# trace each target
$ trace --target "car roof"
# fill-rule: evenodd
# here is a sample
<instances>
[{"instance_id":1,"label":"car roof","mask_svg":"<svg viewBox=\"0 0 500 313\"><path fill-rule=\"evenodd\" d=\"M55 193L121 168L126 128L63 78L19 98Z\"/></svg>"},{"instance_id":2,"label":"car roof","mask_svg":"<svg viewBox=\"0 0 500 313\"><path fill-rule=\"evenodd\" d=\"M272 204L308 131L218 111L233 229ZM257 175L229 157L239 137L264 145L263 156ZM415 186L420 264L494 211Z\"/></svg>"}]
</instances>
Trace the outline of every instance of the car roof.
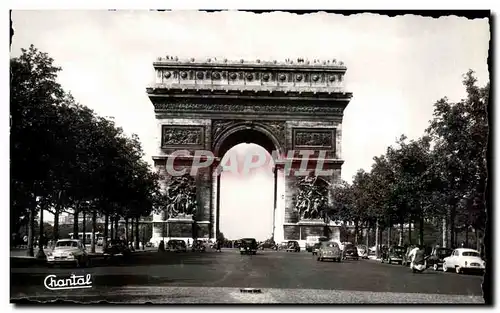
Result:
<instances>
[{"instance_id":1,"label":"car roof","mask_svg":"<svg viewBox=\"0 0 500 313\"><path fill-rule=\"evenodd\" d=\"M477 250L469 248L456 248L458 249L454 249L462 252L473 252L480 253Z\"/></svg>"},{"instance_id":2,"label":"car roof","mask_svg":"<svg viewBox=\"0 0 500 313\"><path fill-rule=\"evenodd\" d=\"M57 241L57 243L60 242L80 242L80 240L76 239L61 239Z\"/></svg>"}]
</instances>

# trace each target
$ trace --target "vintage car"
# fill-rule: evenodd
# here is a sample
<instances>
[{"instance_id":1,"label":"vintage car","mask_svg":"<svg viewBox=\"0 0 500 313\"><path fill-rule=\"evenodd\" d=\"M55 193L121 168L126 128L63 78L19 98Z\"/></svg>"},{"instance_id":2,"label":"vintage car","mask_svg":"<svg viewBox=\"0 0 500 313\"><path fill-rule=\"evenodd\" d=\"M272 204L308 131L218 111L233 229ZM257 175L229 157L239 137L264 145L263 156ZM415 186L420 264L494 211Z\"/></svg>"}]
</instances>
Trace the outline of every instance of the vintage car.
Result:
<instances>
[{"instance_id":1,"label":"vintage car","mask_svg":"<svg viewBox=\"0 0 500 313\"><path fill-rule=\"evenodd\" d=\"M172 239L173 240L169 240L167 244L166 251L179 252L187 252L187 246L185 241L184 240Z\"/></svg>"},{"instance_id":2,"label":"vintage car","mask_svg":"<svg viewBox=\"0 0 500 313\"><path fill-rule=\"evenodd\" d=\"M403 263L403 259L405 255L405 248L401 246L391 246L388 250L387 249L383 255L382 254L381 262L384 263L385 261L390 264L394 263L401 264Z\"/></svg>"},{"instance_id":3,"label":"vintage car","mask_svg":"<svg viewBox=\"0 0 500 313\"><path fill-rule=\"evenodd\" d=\"M125 240L115 239L111 239L107 244L103 250L103 253L105 257L106 258L110 256L112 257L115 256L120 255L124 257L128 257L131 253L130 247L129 246Z\"/></svg>"},{"instance_id":4,"label":"vintage car","mask_svg":"<svg viewBox=\"0 0 500 313\"><path fill-rule=\"evenodd\" d=\"M253 254L255 255L258 249L258 245L256 239L252 238L244 238L240 240L240 254Z\"/></svg>"},{"instance_id":5,"label":"vintage car","mask_svg":"<svg viewBox=\"0 0 500 313\"><path fill-rule=\"evenodd\" d=\"M440 268L442 267L443 262L444 258L450 256L453 251L452 249L446 248L436 247L426 259L426 266L427 268L432 267L434 271L436 271Z\"/></svg>"},{"instance_id":6,"label":"vintage car","mask_svg":"<svg viewBox=\"0 0 500 313\"><path fill-rule=\"evenodd\" d=\"M320 247L321 247L321 242L317 243L312 246L312 255L317 255Z\"/></svg>"},{"instance_id":7,"label":"vintage car","mask_svg":"<svg viewBox=\"0 0 500 313\"><path fill-rule=\"evenodd\" d=\"M456 273L462 273L466 271L473 272L484 272L485 268L485 261L481 258L479 253L477 250L466 248L460 248L453 250L450 256L444 258L442 266L444 272L454 269Z\"/></svg>"},{"instance_id":8,"label":"vintage car","mask_svg":"<svg viewBox=\"0 0 500 313\"><path fill-rule=\"evenodd\" d=\"M344 246L343 253L343 257L344 259L348 259L359 260L359 257L357 247L352 244L345 244Z\"/></svg>"},{"instance_id":9,"label":"vintage car","mask_svg":"<svg viewBox=\"0 0 500 313\"><path fill-rule=\"evenodd\" d=\"M47 264L50 266L57 264L73 264L79 267L86 267L90 265L90 260L85 248L80 240L72 239L63 239L57 241L52 251L47 254Z\"/></svg>"},{"instance_id":10,"label":"vintage car","mask_svg":"<svg viewBox=\"0 0 500 313\"><path fill-rule=\"evenodd\" d=\"M289 252L300 252L300 246L298 242L296 241L288 241L286 251Z\"/></svg>"},{"instance_id":11,"label":"vintage car","mask_svg":"<svg viewBox=\"0 0 500 313\"><path fill-rule=\"evenodd\" d=\"M206 251L206 247L205 243L201 240L195 240L192 245L191 247L191 251L194 252L204 252Z\"/></svg>"},{"instance_id":12,"label":"vintage car","mask_svg":"<svg viewBox=\"0 0 500 313\"><path fill-rule=\"evenodd\" d=\"M368 247L365 245L359 245L355 248L357 248L358 254L360 258L364 259L368 259L369 251Z\"/></svg>"},{"instance_id":13,"label":"vintage car","mask_svg":"<svg viewBox=\"0 0 500 313\"><path fill-rule=\"evenodd\" d=\"M342 251L339 246L337 242L324 241L326 242L321 242L321 245L318 251L317 258L318 261L330 260L340 262L342 261Z\"/></svg>"}]
</instances>

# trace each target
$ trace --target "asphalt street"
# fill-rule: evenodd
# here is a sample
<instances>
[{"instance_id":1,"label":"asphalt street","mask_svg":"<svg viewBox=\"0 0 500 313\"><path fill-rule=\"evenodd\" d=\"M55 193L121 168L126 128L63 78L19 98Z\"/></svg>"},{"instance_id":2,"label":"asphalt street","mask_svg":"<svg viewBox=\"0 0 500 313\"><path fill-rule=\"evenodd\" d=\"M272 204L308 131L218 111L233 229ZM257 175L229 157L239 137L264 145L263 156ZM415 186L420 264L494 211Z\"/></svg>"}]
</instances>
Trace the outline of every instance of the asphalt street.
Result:
<instances>
[{"instance_id":1,"label":"asphalt street","mask_svg":"<svg viewBox=\"0 0 500 313\"><path fill-rule=\"evenodd\" d=\"M60 299L69 299L77 301L124 301L120 294L127 294L127 301L172 302L170 297L164 297L180 290L186 290L185 297L179 296L174 302L195 302L193 294L200 293L196 298L198 302L224 303L228 298L238 302L293 303L301 299L289 295L299 292L303 300L298 302L314 302L337 303L354 302L371 303L389 302L406 303L482 302L482 276L428 271L419 274L399 265L382 264L373 260L345 261L341 263L331 262L319 262L309 252L293 253L270 251L259 251L257 255L240 255L237 250L228 249L221 252L208 251L204 253L158 253L154 252L138 254L126 262L118 259L111 261L96 259L90 268L79 269L63 267L49 268L43 265L11 268L11 299L30 298L45 301ZM52 274L62 278L68 277L73 273L77 275L92 274L92 288L83 290L52 291L45 288L43 281L47 275ZM238 290L242 288L260 288L265 295L245 295ZM224 293L226 296L212 297L218 292ZM309 293L315 297L303 297ZM245 298L240 298L242 293Z\"/></svg>"}]
</instances>

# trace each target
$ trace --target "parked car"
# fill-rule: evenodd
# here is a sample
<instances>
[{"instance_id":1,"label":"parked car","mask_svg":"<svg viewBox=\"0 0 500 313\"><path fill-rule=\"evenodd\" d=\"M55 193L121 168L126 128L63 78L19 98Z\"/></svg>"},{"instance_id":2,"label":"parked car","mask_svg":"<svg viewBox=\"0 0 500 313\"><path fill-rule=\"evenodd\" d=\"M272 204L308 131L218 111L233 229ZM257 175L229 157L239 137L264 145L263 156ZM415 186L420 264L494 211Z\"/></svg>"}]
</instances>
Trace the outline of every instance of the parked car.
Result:
<instances>
[{"instance_id":1,"label":"parked car","mask_svg":"<svg viewBox=\"0 0 500 313\"><path fill-rule=\"evenodd\" d=\"M245 238L240 240L240 254L256 254L258 247L256 239L252 238Z\"/></svg>"},{"instance_id":2,"label":"parked car","mask_svg":"<svg viewBox=\"0 0 500 313\"><path fill-rule=\"evenodd\" d=\"M358 245L357 248L359 257L363 259L368 259L368 247L365 245Z\"/></svg>"},{"instance_id":3,"label":"parked car","mask_svg":"<svg viewBox=\"0 0 500 313\"><path fill-rule=\"evenodd\" d=\"M442 267L445 272L450 270L454 268L457 273L462 273L466 271L484 272L485 268L485 261L481 258L479 253L477 250L466 248L459 248L452 251L450 256L444 258Z\"/></svg>"},{"instance_id":4,"label":"parked car","mask_svg":"<svg viewBox=\"0 0 500 313\"><path fill-rule=\"evenodd\" d=\"M187 246L185 241L183 240L173 239L168 241L166 249L167 251L180 252L187 252Z\"/></svg>"},{"instance_id":5,"label":"parked car","mask_svg":"<svg viewBox=\"0 0 500 313\"><path fill-rule=\"evenodd\" d=\"M298 242L296 241L288 241L286 251L289 252L300 252L300 246Z\"/></svg>"},{"instance_id":6,"label":"parked car","mask_svg":"<svg viewBox=\"0 0 500 313\"><path fill-rule=\"evenodd\" d=\"M97 246L103 246L104 242L104 238L103 237L99 237L97 241Z\"/></svg>"},{"instance_id":7,"label":"parked car","mask_svg":"<svg viewBox=\"0 0 500 313\"><path fill-rule=\"evenodd\" d=\"M151 242L147 242L145 246L148 247L153 247L153 243Z\"/></svg>"},{"instance_id":8,"label":"parked car","mask_svg":"<svg viewBox=\"0 0 500 313\"><path fill-rule=\"evenodd\" d=\"M343 257L344 259L348 259L359 260L359 257L357 248L352 244L348 244L344 245L343 253Z\"/></svg>"},{"instance_id":9,"label":"parked car","mask_svg":"<svg viewBox=\"0 0 500 313\"><path fill-rule=\"evenodd\" d=\"M401 246L391 246L384 254L381 259L381 262L384 263L385 261L390 264L393 263L402 264L405 253L405 248Z\"/></svg>"},{"instance_id":10,"label":"parked car","mask_svg":"<svg viewBox=\"0 0 500 313\"><path fill-rule=\"evenodd\" d=\"M205 243L201 240L195 240L192 245L191 248L192 252L204 252L206 251L206 247Z\"/></svg>"},{"instance_id":11,"label":"parked car","mask_svg":"<svg viewBox=\"0 0 500 313\"><path fill-rule=\"evenodd\" d=\"M106 259L109 256L123 255L121 256L127 257L130 255L131 251L126 241L118 239L111 239L103 250Z\"/></svg>"},{"instance_id":12,"label":"parked car","mask_svg":"<svg viewBox=\"0 0 500 313\"><path fill-rule=\"evenodd\" d=\"M319 247L317 259L319 261L330 260L340 262L342 261L342 251L339 246L337 242L331 242L327 241L329 242L321 242L321 246Z\"/></svg>"},{"instance_id":13,"label":"parked car","mask_svg":"<svg viewBox=\"0 0 500 313\"><path fill-rule=\"evenodd\" d=\"M72 239L63 239L57 241L52 251L47 254L47 263L50 267L56 264L73 264L79 267L86 267L90 265L90 260L85 248L80 240Z\"/></svg>"},{"instance_id":14,"label":"parked car","mask_svg":"<svg viewBox=\"0 0 500 313\"><path fill-rule=\"evenodd\" d=\"M317 255L320 247L321 247L321 242L314 244L312 248L312 255Z\"/></svg>"},{"instance_id":15,"label":"parked car","mask_svg":"<svg viewBox=\"0 0 500 313\"><path fill-rule=\"evenodd\" d=\"M426 266L427 268L431 267L436 271L440 269L438 268L442 268L443 261L446 257L450 256L453 251L452 249L446 248L436 247L438 248L434 248L430 255L426 258Z\"/></svg>"}]
</instances>

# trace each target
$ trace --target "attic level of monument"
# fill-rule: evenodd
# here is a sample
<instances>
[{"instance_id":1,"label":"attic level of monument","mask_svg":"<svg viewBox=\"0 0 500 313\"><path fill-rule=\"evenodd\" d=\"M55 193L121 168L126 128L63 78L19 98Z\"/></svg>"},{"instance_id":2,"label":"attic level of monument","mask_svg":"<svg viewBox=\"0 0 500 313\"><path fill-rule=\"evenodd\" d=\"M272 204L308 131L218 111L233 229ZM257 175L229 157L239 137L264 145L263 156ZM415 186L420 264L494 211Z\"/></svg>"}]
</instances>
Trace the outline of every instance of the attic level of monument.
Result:
<instances>
[{"instance_id":1,"label":"attic level of monument","mask_svg":"<svg viewBox=\"0 0 500 313\"><path fill-rule=\"evenodd\" d=\"M345 91L344 84L344 76L347 69L342 62L333 61L307 61L300 59L295 62L288 60L284 62L270 61L236 61L220 60L208 58L203 63L194 59L182 60L169 57L161 58L153 64L156 73L155 84L146 89L153 102L155 97L161 98L166 96L174 98L182 102L183 99L194 97L209 98L257 99L264 100L268 99L292 101L299 99L317 102L336 100L337 104L347 103L353 95Z\"/></svg>"}]
</instances>

